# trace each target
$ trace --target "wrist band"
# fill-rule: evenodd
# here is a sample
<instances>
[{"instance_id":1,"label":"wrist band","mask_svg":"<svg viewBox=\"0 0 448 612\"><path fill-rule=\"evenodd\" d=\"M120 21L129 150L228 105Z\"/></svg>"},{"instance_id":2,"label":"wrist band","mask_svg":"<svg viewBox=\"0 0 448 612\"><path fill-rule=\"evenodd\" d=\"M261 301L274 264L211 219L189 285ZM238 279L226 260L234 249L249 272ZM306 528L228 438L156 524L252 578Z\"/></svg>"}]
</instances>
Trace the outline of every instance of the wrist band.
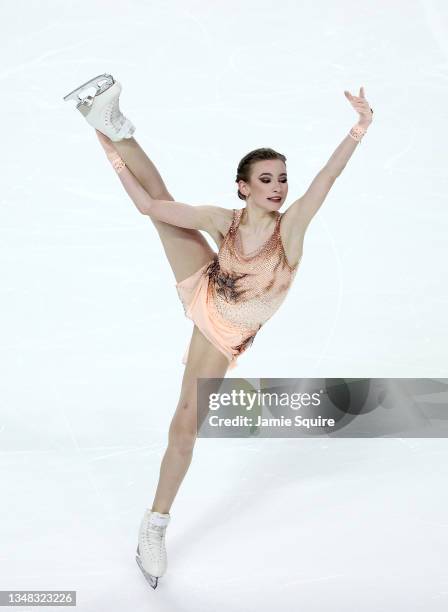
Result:
<instances>
[{"instance_id":1,"label":"wrist band","mask_svg":"<svg viewBox=\"0 0 448 612\"><path fill-rule=\"evenodd\" d=\"M356 124L356 125L352 127L349 133L349 137L350 136L355 140L359 142L360 142L367 131L368 130L364 128Z\"/></svg>"},{"instance_id":2,"label":"wrist band","mask_svg":"<svg viewBox=\"0 0 448 612\"><path fill-rule=\"evenodd\" d=\"M126 167L126 165L123 159L117 154L110 157L109 156L109 161L110 161L113 167L118 174Z\"/></svg>"}]
</instances>

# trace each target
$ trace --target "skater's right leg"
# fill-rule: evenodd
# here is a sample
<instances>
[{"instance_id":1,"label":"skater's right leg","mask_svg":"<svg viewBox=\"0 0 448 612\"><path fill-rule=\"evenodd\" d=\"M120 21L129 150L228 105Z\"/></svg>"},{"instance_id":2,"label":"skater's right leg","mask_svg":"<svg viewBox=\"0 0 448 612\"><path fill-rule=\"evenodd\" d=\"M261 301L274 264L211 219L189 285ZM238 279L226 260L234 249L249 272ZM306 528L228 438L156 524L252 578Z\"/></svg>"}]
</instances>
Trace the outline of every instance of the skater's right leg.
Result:
<instances>
[{"instance_id":1,"label":"skater's right leg","mask_svg":"<svg viewBox=\"0 0 448 612\"><path fill-rule=\"evenodd\" d=\"M115 142L110 141L110 143L116 150L131 171L151 197L155 199L173 199L168 190L159 172L156 167L136 140L132 137Z\"/></svg>"},{"instance_id":2,"label":"skater's right leg","mask_svg":"<svg viewBox=\"0 0 448 612\"><path fill-rule=\"evenodd\" d=\"M160 236L165 252L174 274L176 282L180 282L195 272L214 257L214 252L202 234L197 230L178 227L153 218L149 215ZM113 147L129 169L153 199L169 200L173 201L174 199L167 189L158 170L134 138L127 138L117 142L108 141L108 145Z\"/></svg>"},{"instance_id":3,"label":"skater's right leg","mask_svg":"<svg viewBox=\"0 0 448 612\"><path fill-rule=\"evenodd\" d=\"M180 227L166 223L148 215L155 227L160 237L167 257L177 282L180 282L195 272L213 258L214 252L204 237L198 230ZM160 200L175 200L169 192L156 167L134 138L127 138L117 142L113 142L97 130L97 136L108 155L115 153L123 160L128 168L151 197Z\"/></svg>"},{"instance_id":4,"label":"skater's right leg","mask_svg":"<svg viewBox=\"0 0 448 612\"><path fill-rule=\"evenodd\" d=\"M93 78L63 97L65 101L74 99L77 103L77 108L89 124L105 137L108 147L116 146L115 150L125 162L129 169L152 197L173 200L154 165L132 136L136 128L121 112L119 102L122 86L109 74L105 73ZM196 230L174 226L149 217L155 225L177 282L182 281L212 259L214 252L202 234ZM93 95L86 94L95 88Z\"/></svg>"}]
</instances>

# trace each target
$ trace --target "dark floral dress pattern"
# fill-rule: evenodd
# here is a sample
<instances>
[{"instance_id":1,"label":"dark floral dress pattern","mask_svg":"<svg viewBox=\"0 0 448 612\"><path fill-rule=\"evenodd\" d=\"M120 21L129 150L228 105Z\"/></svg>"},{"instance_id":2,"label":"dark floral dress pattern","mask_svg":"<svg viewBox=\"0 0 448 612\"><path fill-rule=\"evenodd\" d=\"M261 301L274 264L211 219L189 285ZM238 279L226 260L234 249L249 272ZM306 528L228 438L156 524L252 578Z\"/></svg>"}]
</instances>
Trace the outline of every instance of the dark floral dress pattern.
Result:
<instances>
[{"instance_id":1,"label":"dark floral dress pattern","mask_svg":"<svg viewBox=\"0 0 448 612\"><path fill-rule=\"evenodd\" d=\"M224 298L227 302L236 303L241 299L246 290L238 290L237 285L239 280L249 275L247 273L239 274L226 273L221 269L218 257L217 254L205 271L213 285L216 293ZM232 347L238 356L242 353L252 344L257 332L247 337L241 344Z\"/></svg>"},{"instance_id":2,"label":"dark floral dress pattern","mask_svg":"<svg viewBox=\"0 0 448 612\"><path fill-rule=\"evenodd\" d=\"M238 290L237 286L237 282L248 275L247 273L239 274L235 274L227 273L221 270L218 257L216 254L213 260L206 270L206 273L214 284L215 291L227 301L233 303L237 303L246 292L243 290Z\"/></svg>"}]
</instances>

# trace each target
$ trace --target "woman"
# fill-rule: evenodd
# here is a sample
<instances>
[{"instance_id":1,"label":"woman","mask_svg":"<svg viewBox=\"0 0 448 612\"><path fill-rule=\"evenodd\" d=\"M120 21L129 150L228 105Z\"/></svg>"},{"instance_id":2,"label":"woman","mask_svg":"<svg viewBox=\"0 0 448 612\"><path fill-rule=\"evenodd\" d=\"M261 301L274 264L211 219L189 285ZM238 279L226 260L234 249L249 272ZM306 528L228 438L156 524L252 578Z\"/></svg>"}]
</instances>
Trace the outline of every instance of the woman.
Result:
<instances>
[{"instance_id":1,"label":"woman","mask_svg":"<svg viewBox=\"0 0 448 612\"><path fill-rule=\"evenodd\" d=\"M136 560L153 589L166 570L165 532L170 518L170 508L191 461L197 431L196 390L197 378L223 378L228 368L235 367L237 358L249 347L261 326L272 316L286 296L301 260L305 231L371 123L373 112L366 100L363 87L357 97L345 91L345 96L359 114L359 120L314 179L305 194L280 214L288 192L285 156L267 147L249 152L240 162L237 171L238 197L247 204L243 209L231 210L215 206L192 206L174 201L155 166L133 138L135 127L119 110L120 85L111 75L105 74L92 79L63 98L78 100L77 108L96 130L97 136L125 189L141 213L150 217L158 232L177 282L176 286L186 314L194 323L192 338L184 358L185 368L178 404L169 428L169 442L161 464L159 481L152 507L145 511L140 526ZM200 231L206 231L218 246L218 254L212 250ZM92 86L96 87L95 95L82 98L79 93Z\"/></svg>"}]
</instances>

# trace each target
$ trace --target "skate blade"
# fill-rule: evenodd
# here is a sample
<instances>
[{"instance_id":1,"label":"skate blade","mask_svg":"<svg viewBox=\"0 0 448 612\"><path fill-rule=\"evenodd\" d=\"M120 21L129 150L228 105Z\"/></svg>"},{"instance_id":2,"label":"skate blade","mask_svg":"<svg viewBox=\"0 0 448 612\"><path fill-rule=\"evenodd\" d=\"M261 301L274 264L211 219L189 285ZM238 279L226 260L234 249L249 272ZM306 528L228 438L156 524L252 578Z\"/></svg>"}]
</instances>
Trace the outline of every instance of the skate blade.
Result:
<instances>
[{"instance_id":1,"label":"skate blade","mask_svg":"<svg viewBox=\"0 0 448 612\"><path fill-rule=\"evenodd\" d=\"M63 100L66 101L73 99L77 102L82 102L83 98L77 94L80 92L89 87L96 86L97 90L95 94L96 95L105 91L115 83L114 78L109 74L105 73L91 79L85 83L79 86L67 95L63 97Z\"/></svg>"},{"instance_id":2,"label":"skate blade","mask_svg":"<svg viewBox=\"0 0 448 612\"><path fill-rule=\"evenodd\" d=\"M139 555L136 555L136 561L144 576L147 581L153 589L157 589L156 588L158 584L158 577L153 576L150 574L144 569L140 559Z\"/></svg>"}]
</instances>

